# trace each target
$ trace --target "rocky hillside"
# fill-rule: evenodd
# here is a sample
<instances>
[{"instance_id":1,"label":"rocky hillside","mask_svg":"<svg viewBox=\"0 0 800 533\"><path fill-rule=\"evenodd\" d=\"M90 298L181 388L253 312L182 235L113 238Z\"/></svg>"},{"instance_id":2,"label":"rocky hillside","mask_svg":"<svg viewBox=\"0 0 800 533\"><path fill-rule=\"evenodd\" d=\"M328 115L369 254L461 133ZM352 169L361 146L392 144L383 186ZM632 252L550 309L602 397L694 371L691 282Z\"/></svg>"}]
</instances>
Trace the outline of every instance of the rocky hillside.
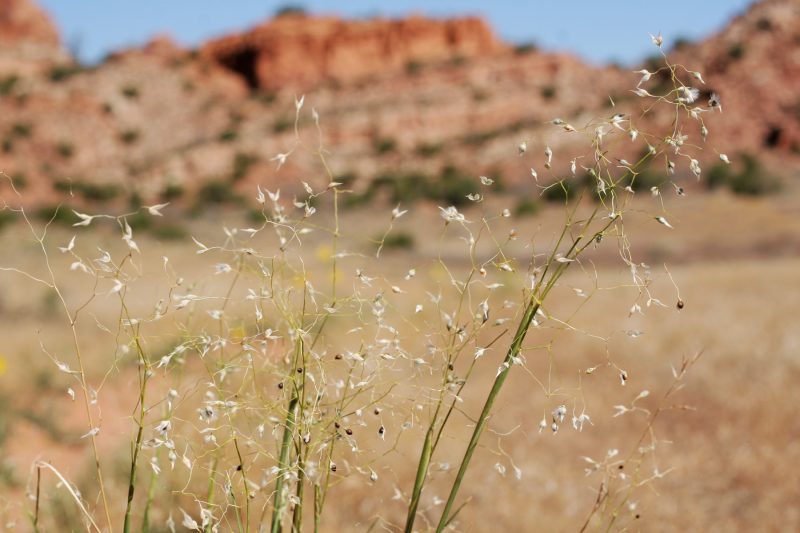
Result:
<instances>
[{"instance_id":1,"label":"rocky hillside","mask_svg":"<svg viewBox=\"0 0 800 533\"><path fill-rule=\"evenodd\" d=\"M31 202L50 204L70 193L75 204L96 201L124 203L161 198L190 205L199 201L225 203L241 195L252 197L256 183L286 187L286 181L299 175L308 181L327 182L314 158L291 158L279 173L272 158L294 146L294 97L305 94L306 107L297 128L304 143L315 147L318 138L311 116L312 105L318 112L332 173L363 193L383 184L390 192L427 182L448 182L457 193L480 173L491 173L512 186L526 182L530 162L513 157L518 143L524 139L536 154L548 143L557 155L554 171L563 171L576 154L573 138L545 122L557 116L581 125L597 117L636 109L640 102L631 92L639 76L616 67L594 68L569 55L512 47L500 42L483 22L472 18L437 21L418 18L349 21L300 15L285 15L240 34L216 39L195 50L182 50L167 37L158 37L141 49L119 51L97 66L84 68L67 57L47 16L29 0L0 0L0 167ZM681 46L670 57L705 73L704 95L718 91L725 111L709 117L708 158L716 158L715 148L733 155L744 152L791 157L799 151L800 104L795 89L800 71L800 17L796 0L766 0L732 22L725 30L701 43ZM656 75L646 86L655 93L662 81ZM642 140L629 146L632 156L646 147ZM3 185L0 195L9 199L10 188ZM5 61L7 57L23 58L22 62Z\"/></svg>"}]
</instances>

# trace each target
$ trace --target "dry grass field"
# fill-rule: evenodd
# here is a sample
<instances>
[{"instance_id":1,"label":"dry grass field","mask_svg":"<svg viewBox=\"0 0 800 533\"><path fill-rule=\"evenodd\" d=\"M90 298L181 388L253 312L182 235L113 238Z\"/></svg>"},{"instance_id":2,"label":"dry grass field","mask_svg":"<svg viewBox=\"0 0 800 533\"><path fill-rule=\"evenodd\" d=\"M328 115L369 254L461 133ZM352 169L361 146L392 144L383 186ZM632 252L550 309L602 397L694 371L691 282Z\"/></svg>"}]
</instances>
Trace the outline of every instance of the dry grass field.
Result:
<instances>
[{"instance_id":1,"label":"dry grass field","mask_svg":"<svg viewBox=\"0 0 800 533\"><path fill-rule=\"evenodd\" d=\"M670 203L671 231L643 215L625 222L635 256L654 272L653 294L666 305L647 308L645 315L629 316L636 292L625 286L631 276L612 246L600 247L560 280L546 311L552 318L533 331L526 342L524 369L510 373L461 494L468 504L453 523L462 531L575 531L581 528L595 501L602 474L586 475L586 456L600 461L614 448L622 459L634 453L647 421L641 411L614 418L614 405L629 405L643 389L651 392L636 405L654 410L682 359L703 353L669 403L680 408L664 412L653 425L659 446L636 473L641 478L667 473L633 492L612 529L631 531L790 531L800 527L798 472L800 424L792 409L800 400L800 333L795 322L800 313L800 213L797 193L790 189L784 195L747 200L722 193L692 195ZM28 531L36 481L35 460L49 461L77 486L99 516L93 464L85 410L66 393L76 382L53 362L71 360L71 333L51 291L15 271L0 272L0 444L2 451L0 515L4 523ZM52 227L45 242L69 306L76 306L94 292L78 326L88 381L98 394L96 409L102 429L97 439L115 520L122 520L139 385L136 359L120 351L120 303L108 279L95 286L92 278L69 269L72 258L56 251L78 233L76 249L88 257L98 257L97 246L121 257L127 249L110 223L83 231ZM361 453L345 452L334 482L336 494L324 511L324 531L396 530L404 519L429 405L405 381L426 369L403 367L394 372L396 401L381 403L388 437L377 439L372 412L349 416ZM456 278L466 267L457 239L437 240L443 224L435 205L418 204L395 227L414 236L412 249L387 249L366 273L375 287L402 287L390 301L401 323L399 334L411 347L419 329L437 318L424 289L449 290L440 257ZM165 297L178 276L205 294L225 294L231 277L214 274L214 254L198 255L192 240L158 242L144 235L136 239L143 253L134 261L141 270L126 299L133 315L143 315ZM492 348L484 355L462 397L453 428L433 458L431 479L423 494L417 527L424 531L436 518L472 426L504 350ZM202 400L209 371L203 360L189 358L179 377L156 370L151 398L163 398L170 387L180 388L174 424L182 424L177 452L203 465L201 426L194 411ZM388 227L388 212L362 208L343 215L340 248L354 253L341 259L342 285L355 285L355 270L375 249L368 241ZM180 461L173 471L163 459L151 518L154 532L164 530L170 507L178 524L177 506L196 512L191 494L203 492L206 476L188 477ZM550 245L563 221L563 207L548 207L533 217L496 221L496 236L515 228L519 237L506 248L510 257L524 262L534 248ZM1 265L45 277L42 254L22 223L0 234ZM49 476L43 483L42 531L82 529L75 505ZM321 231L304 239L308 280L319 286L329 282L330 243ZM187 227L196 240L210 245L223 239L220 222L231 228L246 225L233 210L192 220ZM191 320L168 317L148 330L147 347L153 361L176 345L176 326ZM571 415L584 407L591 420L579 433L567 422L558 433L539 429L539 420L566 401ZM494 299L519 301L520 279L509 274ZM265 403L276 403L283 395L276 381L261 383ZM254 508L269 509L270 486L253 495ZM268 254L275 241L258 235L247 245ZM237 288L231 294L233 310L249 304ZM484 212L499 212L507 198L483 203ZM248 323L228 324L230 339L250 327ZM653 199L643 194L632 210L645 212ZM508 327L500 325L481 334L488 341ZM623 387L617 370L603 365L607 360L628 373ZM513 317L519 310L511 306L497 315ZM148 416L148 436L160 415ZM418 277L407 281L402 278L412 266ZM151 468L145 463L139 475L148 480ZM340 349L354 349L344 333ZM345 331L350 319L344 316L336 331ZM467 210L467 219L480 219L480 212ZM211 328L206 316L192 324ZM425 303L426 311L413 314L417 302ZM374 469L378 481L368 481L369 467ZM477 255L490 252L485 240Z\"/></svg>"}]
</instances>

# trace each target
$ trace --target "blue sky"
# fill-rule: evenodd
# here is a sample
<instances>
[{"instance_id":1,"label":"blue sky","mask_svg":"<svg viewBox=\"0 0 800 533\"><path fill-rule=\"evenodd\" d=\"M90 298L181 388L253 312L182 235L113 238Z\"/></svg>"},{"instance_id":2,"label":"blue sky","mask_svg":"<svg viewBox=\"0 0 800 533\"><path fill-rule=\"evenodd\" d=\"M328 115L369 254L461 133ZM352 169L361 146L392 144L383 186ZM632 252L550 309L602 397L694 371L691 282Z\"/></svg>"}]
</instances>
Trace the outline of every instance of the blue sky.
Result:
<instances>
[{"instance_id":1,"label":"blue sky","mask_svg":"<svg viewBox=\"0 0 800 533\"><path fill-rule=\"evenodd\" d=\"M746 9L752 0L538 0L519 1L439 0L380 1L364 0L302 0L287 3L304 6L308 11L355 17L382 15L397 16L415 12L439 17L469 14L483 15L503 39L513 42L534 42L544 49L573 51L589 61L633 63L652 52L648 34L662 31L668 43L679 37L699 39L721 28L730 18ZM208 38L251 26L268 17L287 2L245 0L38 0L55 18L68 45L79 52L82 59L90 62L98 60L111 50L144 42L155 33L168 33L183 45L193 46Z\"/></svg>"}]
</instances>

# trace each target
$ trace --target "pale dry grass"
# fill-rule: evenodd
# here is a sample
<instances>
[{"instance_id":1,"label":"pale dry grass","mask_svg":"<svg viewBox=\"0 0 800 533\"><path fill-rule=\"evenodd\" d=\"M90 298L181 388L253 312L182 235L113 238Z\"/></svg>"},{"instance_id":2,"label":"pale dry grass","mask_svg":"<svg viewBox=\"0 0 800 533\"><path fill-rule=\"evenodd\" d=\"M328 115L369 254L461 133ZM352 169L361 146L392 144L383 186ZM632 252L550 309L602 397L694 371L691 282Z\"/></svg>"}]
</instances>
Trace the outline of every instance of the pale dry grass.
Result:
<instances>
[{"instance_id":1,"label":"pale dry grass","mask_svg":"<svg viewBox=\"0 0 800 533\"><path fill-rule=\"evenodd\" d=\"M641 433L644 420L630 415L612 419L612 405L627 403L643 389L651 389L653 401L670 378L670 366L702 349L705 354L691 374L679 400L698 409L666 415L657 426L659 437L675 443L662 445L658 452L660 470L676 469L637 497L639 522L630 524L632 530L792 530L800 525L794 503L800 496L795 477L800 447L792 438L800 429L791 409L800 399L795 383L800 375L800 336L794 322L800 311L797 247L798 224L791 197L767 201L747 201L715 196L688 200L670 218L678 223L675 232L661 231L657 242L640 239L636 248L656 270L665 259L687 305L680 313L673 307L652 311L645 317L627 319L630 302L620 291L592 293L592 302L571 318L571 325L603 337L620 330L641 330L644 334L636 339L617 332L608 344L574 331L533 332L528 345L553 338L550 357L532 351L527 362L531 372L540 378L549 376L553 386L575 387L577 370L603 362L607 348L630 376L627 387L621 387L617 373L605 368L582 378L582 389L593 423L580 434L567 427L555 435L538 432L537 423L552 407L529 373L512 373L462 494L472 500L459 515L460 530L569 531L579 528L592 504L599 481L583 475L583 455L598 458L611 447L626 453ZM73 482L91 478L91 460L81 436L86 430L78 404L67 399L66 380L38 348L38 338L48 347L62 347L68 340L53 313L45 291L2 277L3 390L8 407L3 409L11 429L4 447L5 462L20 485L3 485L7 519L23 524L24 486L31 463L38 458L54 461ZM396 523L403 519L406 503L392 499L396 486L407 492L412 484L420 437L412 430L398 441L398 453L387 456L377 484L369 485L358 475L341 481L336 504L327 509L323 526L330 531L363 531L378 516ZM134 367L127 363L100 390L103 430L98 439L102 455L124 463L131 438L130 416L138 386ZM188 279L202 278L206 291L221 288L226 282L201 269L192 244L162 245L139 238L147 256L169 255L175 269ZM415 252L387 252L376 275L394 281L412 265L432 279L442 275L430 262L437 252L424 240ZM107 349L113 339L89 324L83 332L89 341L84 348L90 378L97 384L113 356ZM569 316L581 301L569 287L591 290L591 263L585 263L586 272L574 269L563 280L564 287L554 294L552 313ZM29 240L20 231L2 234L2 249L16 251L6 262L34 273L41 264ZM131 306L150 304L167 282L155 268L138 280ZM521 234L551 235L562 221L561 210L552 209L517 226ZM628 275L609 255L592 256L604 288L625 282ZM434 459L434 473L440 457L458 457L469 435L468 421L461 417L457 429ZM464 409L473 415L479 408L476 390L487 390L497 364L493 359L472 382ZM101 295L92 306L97 320L113 330L119 312L116 300ZM438 214L422 205L401 226L422 236ZM420 529L435 496L446 498L445 482L436 472L422 500ZM122 501L126 478L111 462L109 487L113 501ZM198 221L191 231L201 240L219 232L219 220ZM117 233L94 230L98 245L111 250L121 249ZM162 337L152 336L150 349L167 350L175 340L166 323ZM310 238L305 245L322 257L330 252L324 241ZM353 226L377 216L364 210L347 216ZM360 446L380 450L391 445L364 436ZM66 292L73 304L87 289L78 283ZM657 288L660 295L678 295L666 279ZM58 230L52 242L66 243L72 233ZM410 305L423 295L418 287L405 295ZM509 456L522 471L522 479L514 479ZM164 508L156 508L153 521L163 525ZM67 259L55 256L54 266L64 272ZM201 368L189 366L187 372L202 380ZM524 242L517 242L515 254L526 255ZM497 462L507 467L505 478L494 469ZM324 279L325 273L309 272L309 279ZM511 286L504 295L512 300L516 293Z\"/></svg>"}]
</instances>

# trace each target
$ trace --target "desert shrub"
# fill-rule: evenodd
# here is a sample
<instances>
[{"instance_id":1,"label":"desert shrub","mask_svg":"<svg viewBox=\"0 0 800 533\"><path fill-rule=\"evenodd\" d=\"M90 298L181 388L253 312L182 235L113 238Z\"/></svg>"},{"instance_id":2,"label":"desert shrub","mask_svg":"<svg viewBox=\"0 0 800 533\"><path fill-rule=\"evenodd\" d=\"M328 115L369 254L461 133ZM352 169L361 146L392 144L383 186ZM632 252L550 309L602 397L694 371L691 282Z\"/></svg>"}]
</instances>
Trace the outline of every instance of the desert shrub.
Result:
<instances>
[{"instance_id":1,"label":"desert shrub","mask_svg":"<svg viewBox=\"0 0 800 533\"><path fill-rule=\"evenodd\" d=\"M293 15L302 15L306 13L306 9L302 5L296 4L287 4L277 8L274 15L276 18L284 16Z\"/></svg>"},{"instance_id":2,"label":"desert shrub","mask_svg":"<svg viewBox=\"0 0 800 533\"><path fill-rule=\"evenodd\" d=\"M77 183L75 188L87 201L106 202L118 197L122 192L118 185L110 184L94 183L86 182Z\"/></svg>"},{"instance_id":3,"label":"desert shrub","mask_svg":"<svg viewBox=\"0 0 800 533\"><path fill-rule=\"evenodd\" d=\"M443 147L443 143L437 143L425 142L418 145L415 149L415 153L421 157L427 158L436 156L442 151Z\"/></svg>"},{"instance_id":4,"label":"desert shrub","mask_svg":"<svg viewBox=\"0 0 800 533\"><path fill-rule=\"evenodd\" d=\"M29 122L17 122L12 125L10 129L10 133L13 137L22 138L28 138L32 135L33 127Z\"/></svg>"},{"instance_id":5,"label":"desert shrub","mask_svg":"<svg viewBox=\"0 0 800 533\"><path fill-rule=\"evenodd\" d=\"M514 213L517 217L526 217L536 215L539 211L540 207L538 202L531 198L526 197L519 199L515 206Z\"/></svg>"},{"instance_id":6,"label":"desert shrub","mask_svg":"<svg viewBox=\"0 0 800 533\"><path fill-rule=\"evenodd\" d=\"M760 31L764 32L768 32L772 31L773 27L772 23L770 19L766 17L760 17L756 22L756 28Z\"/></svg>"},{"instance_id":7,"label":"desert shrub","mask_svg":"<svg viewBox=\"0 0 800 533\"><path fill-rule=\"evenodd\" d=\"M79 220L73 212L72 208L65 204L58 204L60 205L42 206L36 209L34 213L36 218L43 222L51 221L56 224L67 225L71 225Z\"/></svg>"},{"instance_id":8,"label":"desert shrub","mask_svg":"<svg viewBox=\"0 0 800 533\"><path fill-rule=\"evenodd\" d=\"M277 98L277 93L273 91L257 90L252 94L252 98L253 98L260 103L265 106L270 106L276 102Z\"/></svg>"},{"instance_id":9,"label":"desert shrub","mask_svg":"<svg viewBox=\"0 0 800 533\"><path fill-rule=\"evenodd\" d=\"M150 230L150 233L157 239L163 241L172 241L183 240L188 236L188 232L182 225L162 223L154 225Z\"/></svg>"},{"instance_id":10,"label":"desert shrub","mask_svg":"<svg viewBox=\"0 0 800 533\"><path fill-rule=\"evenodd\" d=\"M405 67L405 71L409 76L415 76L421 73L425 65L421 61L415 60L411 60L406 63Z\"/></svg>"},{"instance_id":11,"label":"desert shrub","mask_svg":"<svg viewBox=\"0 0 800 533\"><path fill-rule=\"evenodd\" d=\"M752 196L758 196L774 192L780 189L780 184L778 180L764 169L760 161L754 156L750 154L743 154L742 159L743 168L731 178L730 185L731 191L736 194Z\"/></svg>"},{"instance_id":12,"label":"desert shrub","mask_svg":"<svg viewBox=\"0 0 800 533\"><path fill-rule=\"evenodd\" d=\"M546 85L540 89L540 93L543 99L548 101L556 98L558 93L556 86L552 85Z\"/></svg>"},{"instance_id":13,"label":"desert shrub","mask_svg":"<svg viewBox=\"0 0 800 533\"><path fill-rule=\"evenodd\" d=\"M669 182L669 177L654 169L652 165L647 166L635 176L631 176L629 184L635 191L648 191L653 187L658 187L663 184Z\"/></svg>"},{"instance_id":14,"label":"desert shrub","mask_svg":"<svg viewBox=\"0 0 800 533\"><path fill-rule=\"evenodd\" d=\"M543 200L547 202L555 202L562 203L570 200L574 200L579 192L583 189L583 185L582 181L574 178L566 178L556 182L547 187L542 193Z\"/></svg>"},{"instance_id":15,"label":"desert shrub","mask_svg":"<svg viewBox=\"0 0 800 533\"><path fill-rule=\"evenodd\" d=\"M414 248L415 241L412 234L405 232L394 232L385 237L377 242L381 242L384 250L409 250Z\"/></svg>"},{"instance_id":16,"label":"desert shrub","mask_svg":"<svg viewBox=\"0 0 800 533\"><path fill-rule=\"evenodd\" d=\"M272 130L275 133L282 133L290 130L294 126L294 122L293 118L284 116L279 118L273 123Z\"/></svg>"},{"instance_id":17,"label":"desert shrub","mask_svg":"<svg viewBox=\"0 0 800 533\"><path fill-rule=\"evenodd\" d=\"M457 67L465 65L468 61L468 58L462 55L456 55L448 59L447 64L453 67Z\"/></svg>"},{"instance_id":18,"label":"desert shrub","mask_svg":"<svg viewBox=\"0 0 800 533\"><path fill-rule=\"evenodd\" d=\"M16 217L12 211L6 210L0 210L0 231L2 231L15 222ZM2 441L0 438L0 444Z\"/></svg>"},{"instance_id":19,"label":"desert shrub","mask_svg":"<svg viewBox=\"0 0 800 533\"><path fill-rule=\"evenodd\" d=\"M514 46L514 53L517 55L527 55L538 51L538 47L535 43L531 42L523 42L525 43L520 43Z\"/></svg>"},{"instance_id":20,"label":"desert shrub","mask_svg":"<svg viewBox=\"0 0 800 533\"><path fill-rule=\"evenodd\" d=\"M162 200L168 202L176 200L182 197L185 193L185 189L182 185L174 183L168 183L163 189L160 195Z\"/></svg>"},{"instance_id":21,"label":"desert shrub","mask_svg":"<svg viewBox=\"0 0 800 533\"><path fill-rule=\"evenodd\" d=\"M374 150L377 155L383 155L388 154L394 152L397 148L397 143L394 138L386 137L380 137L375 140L373 144Z\"/></svg>"},{"instance_id":22,"label":"desert shrub","mask_svg":"<svg viewBox=\"0 0 800 533\"><path fill-rule=\"evenodd\" d=\"M28 185L28 179L26 174L22 172L15 172L10 177L11 181L15 189L21 191L26 189Z\"/></svg>"},{"instance_id":23,"label":"desert shrub","mask_svg":"<svg viewBox=\"0 0 800 533\"><path fill-rule=\"evenodd\" d=\"M227 182L212 180L203 184L198 191L196 197L198 205L209 204L223 204L235 201L237 197Z\"/></svg>"},{"instance_id":24,"label":"desert shrub","mask_svg":"<svg viewBox=\"0 0 800 533\"><path fill-rule=\"evenodd\" d=\"M75 75L82 73L85 69L80 64L74 63L58 65L52 67L49 72L49 77L52 82L61 82L66 80Z\"/></svg>"},{"instance_id":25,"label":"desert shrub","mask_svg":"<svg viewBox=\"0 0 800 533\"><path fill-rule=\"evenodd\" d=\"M13 90L19 81L19 76L12 74L0 79L0 95L4 96L11 94Z\"/></svg>"},{"instance_id":26,"label":"desert shrub","mask_svg":"<svg viewBox=\"0 0 800 533\"><path fill-rule=\"evenodd\" d=\"M137 129L126 129L120 133L120 140L125 144L133 144L137 142L140 138L141 132Z\"/></svg>"},{"instance_id":27,"label":"desert shrub","mask_svg":"<svg viewBox=\"0 0 800 533\"><path fill-rule=\"evenodd\" d=\"M55 179L52 184L54 190L62 193L80 195L87 201L104 202L112 200L119 196L122 191L118 185L89 182L84 181L80 179Z\"/></svg>"},{"instance_id":28,"label":"desert shrub","mask_svg":"<svg viewBox=\"0 0 800 533\"><path fill-rule=\"evenodd\" d=\"M736 42L731 45L728 50L728 56L734 60L738 60L744 57L745 53L745 45L741 42Z\"/></svg>"},{"instance_id":29,"label":"desert shrub","mask_svg":"<svg viewBox=\"0 0 800 533\"><path fill-rule=\"evenodd\" d=\"M446 165L441 171L439 176L428 188L426 195L429 199L458 207L469 202L467 196L473 194L480 192L478 181L472 176L467 174L460 169L452 165Z\"/></svg>"},{"instance_id":30,"label":"desert shrub","mask_svg":"<svg viewBox=\"0 0 800 533\"><path fill-rule=\"evenodd\" d=\"M130 100L137 100L140 96L140 91L138 87L134 85L126 85L120 88L120 94Z\"/></svg>"},{"instance_id":31,"label":"desert shrub","mask_svg":"<svg viewBox=\"0 0 800 533\"><path fill-rule=\"evenodd\" d=\"M684 37L679 37L674 40L673 46L673 50L678 51L684 50L688 48L692 43L691 39Z\"/></svg>"},{"instance_id":32,"label":"desert shrub","mask_svg":"<svg viewBox=\"0 0 800 533\"><path fill-rule=\"evenodd\" d=\"M229 143L235 141L238 137L238 132L234 129L227 129L220 133L219 137L219 141L225 143Z\"/></svg>"},{"instance_id":33,"label":"desert shrub","mask_svg":"<svg viewBox=\"0 0 800 533\"><path fill-rule=\"evenodd\" d=\"M71 158L75 152L75 148L73 144L67 141L62 141L57 144L57 151L60 156L66 159Z\"/></svg>"},{"instance_id":34,"label":"desert shrub","mask_svg":"<svg viewBox=\"0 0 800 533\"><path fill-rule=\"evenodd\" d=\"M148 215L145 211L137 210L136 212L125 217L125 219L129 226L135 231L139 231L150 230L154 225L153 217Z\"/></svg>"},{"instance_id":35,"label":"desert shrub","mask_svg":"<svg viewBox=\"0 0 800 533\"><path fill-rule=\"evenodd\" d=\"M246 177L249 170L254 164L258 162L258 156L251 153L237 152L234 157L232 168L231 177L231 181L238 181Z\"/></svg>"},{"instance_id":36,"label":"desert shrub","mask_svg":"<svg viewBox=\"0 0 800 533\"><path fill-rule=\"evenodd\" d=\"M758 158L750 154L742 154L741 159L741 167L738 171L731 165L723 163L717 163L709 170L706 182L707 188L712 189L725 187L735 194L749 196L759 196L775 192L780 189L780 182L776 177L765 170Z\"/></svg>"}]
</instances>

